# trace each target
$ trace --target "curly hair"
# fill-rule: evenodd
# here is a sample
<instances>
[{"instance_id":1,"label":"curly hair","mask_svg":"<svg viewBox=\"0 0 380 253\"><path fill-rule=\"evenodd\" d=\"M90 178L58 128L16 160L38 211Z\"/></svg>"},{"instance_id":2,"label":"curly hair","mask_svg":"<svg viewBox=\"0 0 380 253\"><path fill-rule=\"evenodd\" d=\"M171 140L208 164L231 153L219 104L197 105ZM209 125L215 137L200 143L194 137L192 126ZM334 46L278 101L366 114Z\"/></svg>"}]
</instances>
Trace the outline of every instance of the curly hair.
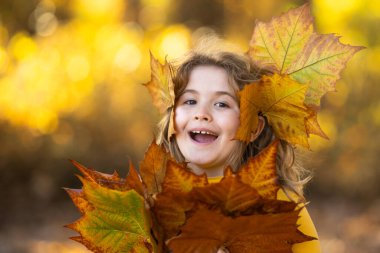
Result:
<instances>
[{"instance_id":1,"label":"curly hair","mask_svg":"<svg viewBox=\"0 0 380 253\"><path fill-rule=\"evenodd\" d=\"M239 92L245 85L256 81L264 74L270 73L268 71L258 68L252 64L247 56L235 53L224 51L217 51L213 53L193 51L182 64L180 64L173 79L176 100L179 98L185 89L189 80L191 72L195 67L205 65L210 65L223 68L227 73L229 77L229 83L236 93L237 97ZM295 193L299 201L304 201L303 192L304 185L308 182L311 177L309 172L300 166L296 158L294 147L285 141L281 140L278 148L277 157L277 168L278 180L285 192L289 197L294 199L290 193ZM265 125L263 130L259 136L252 142L248 144L239 141L237 150L231 154L227 162L235 171L251 157L256 155L271 143L275 138L274 132L265 118ZM178 162L184 162L185 160L177 144L176 139L168 137L169 123L171 115L171 109L169 109L158 125L157 142L165 147Z\"/></svg>"}]
</instances>

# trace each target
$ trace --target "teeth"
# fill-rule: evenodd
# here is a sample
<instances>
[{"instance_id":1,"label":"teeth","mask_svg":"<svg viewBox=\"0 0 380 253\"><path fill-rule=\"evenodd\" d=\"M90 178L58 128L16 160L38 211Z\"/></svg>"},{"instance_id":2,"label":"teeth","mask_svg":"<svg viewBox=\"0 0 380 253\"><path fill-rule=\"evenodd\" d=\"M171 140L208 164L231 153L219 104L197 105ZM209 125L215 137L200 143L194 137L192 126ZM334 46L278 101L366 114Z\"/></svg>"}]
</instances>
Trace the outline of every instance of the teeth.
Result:
<instances>
[{"instance_id":1,"label":"teeth","mask_svg":"<svg viewBox=\"0 0 380 253\"><path fill-rule=\"evenodd\" d=\"M202 134L215 135L213 133L206 131L192 131L192 133L198 134Z\"/></svg>"}]
</instances>

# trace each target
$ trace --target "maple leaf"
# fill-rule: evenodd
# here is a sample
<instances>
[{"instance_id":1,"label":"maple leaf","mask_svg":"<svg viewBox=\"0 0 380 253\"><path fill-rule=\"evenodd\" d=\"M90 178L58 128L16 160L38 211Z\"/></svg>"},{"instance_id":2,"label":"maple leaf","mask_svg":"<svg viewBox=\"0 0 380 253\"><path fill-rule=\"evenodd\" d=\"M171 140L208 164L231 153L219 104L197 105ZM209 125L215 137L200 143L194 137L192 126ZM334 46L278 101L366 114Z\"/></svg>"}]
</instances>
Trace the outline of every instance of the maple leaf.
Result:
<instances>
[{"instance_id":1,"label":"maple leaf","mask_svg":"<svg viewBox=\"0 0 380 253\"><path fill-rule=\"evenodd\" d=\"M148 194L153 195L161 191L162 183L164 179L166 168L166 164L169 159L170 155L166 152L164 148L156 144L153 140L146 152L144 159L140 163L140 169L139 171L144 182L147 188Z\"/></svg>"},{"instance_id":2,"label":"maple leaf","mask_svg":"<svg viewBox=\"0 0 380 253\"><path fill-rule=\"evenodd\" d=\"M211 210L207 207L199 205L190 215L185 225L181 229L181 234L170 239L167 243L173 253L191 253L195 252L210 253L215 253L220 248L227 248L230 253L269 253L274 252L291 253L293 244L316 239L305 235L298 230L296 224L300 210L293 211L275 214L258 214L247 216L230 217L223 215L219 209Z\"/></svg>"},{"instance_id":3,"label":"maple leaf","mask_svg":"<svg viewBox=\"0 0 380 253\"><path fill-rule=\"evenodd\" d=\"M90 169L75 161L71 162L80 170L84 177L78 176L83 184L82 189L65 189L68 193L77 207L83 215L78 221L66 226L78 232L81 235L71 238L81 243L94 252L128 252L134 250L137 252L152 252L156 247L155 242L151 236L150 231L151 220L149 212L146 210L144 196L145 192L145 188L137 172L131 162L128 176L124 179L119 177L118 173L114 172L112 175L103 173Z\"/></svg>"},{"instance_id":4,"label":"maple leaf","mask_svg":"<svg viewBox=\"0 0 380 253\"><path fill-rule=\"evenodd\" d=\"M307 131L308 136L311 134L317 135L323 138L328 139L329 139L327 135L324 133L319 124L317 118L317 114L314 110L309 117L308 116L305 120L306 133Z\"/></svg>"},{"instance_id":5,"label":"maple leaf","mask_svg":"<svg viewBox=\"0 0 380 253\"><path fill-rule=\"evenodd\" d=\"M154 241L150 233L150 225L151 223L149 214L145 207L145 203L144 198L133 189L123 191L111 189L81 177L80 178L83 184L81 196L87 202L86 209L81 218L72 224L66 226L78 232L80 236L72 237L72 239L84 244L90 250L101 253L105 252L110 253L115 252L153 252L156 246ZM83 207L82 203L78 203L80 207ZM74 198L74 204L78 199Z\"/></svg>"},{"instance_id":6,"label":"maple leaf","mask_svg":"<svg viewBox=\"0 0 380 253\"><path fill-rule=\"evenodd\" d=\"M168 135L169 139L175 132L174 127L174 109L173 111L175 100L174 85L172 80L173 70L173 66L165 60L165 64L163 65L155 58L150 51L151 76L151 80L147 83L143 84L147 87L152 99L153 103L160 113L163 114L170 110L170 114Z\"/></svg>"},{"instance_id":7,"label":"maple leaf","mask_svg":"<svg viewBox=\"0 0 380 253\"><path fill-rule=\"evenodd\" d=\"M84 178L90 181L98 184L107 188L112 189L123 191L131 189L135 189L141 196L144 196L145 188L139 175L131 162L130 164L129 173L126 179L120 177L118 173L115 171L111 174L102 173L91 168L88 168L76 161L72 160L71 159L71 163L83 174ZM65 189L68 191L69 195L75 197L80 196L79 193L75 193L75 190L71 189Z\"/></svg>"},{"instance_id":8,"label":"maple leaf","mask_svg":"<svg viewBox=\"0 0 380 253\"><path fill-rule=\"evenodd\" d=\"M201 187L208 184L206 174L199 176L189 171L184 166L168 160L166 174L162 186L163 190L159 193L156 196L153 210L158 221L164 230L166 238L169 238L177 234L179 227L185 223L186 217L185 213L193 208L194 201L191 197L190 193L194 187Z\"/></svg>"},{"instance_id":9,"label":"maple leaf","mask_svg":"<svg viewBox=\"0 0 380 253\"><path fill-rule=\"evenodd\" d=\"M192 172L183 165L177 163L173 161L168 161L166 173L163 184L163 189L164 193L171 191L171 192L176 193L187 193L191 191L195 187L200 187L204 186L208 184L207 177L205 173L201 175L197 175Z\"/></svg>"},{"instance_id":10,"label":"maple leaf","mask_svg":"<svg viewBox=\"0 0 380 253\"><path fill-rule=\"evenodd\" d=\"M294 144L299 144L308 148L309 145L307 140L308 136L306 131L305 120L314 112L304 104L305 93L308 85L303 85L293 80L287 76L281 76L275 73L271 76L263 76L259 82L246 85L240 93L241 109L241 119L244 120L244 117L248 117L245 122L250 122L254 125L245 124L241 124L236 134L236 138L246 142L250 142L250 139L241 139L245 136L249 136L251 132L256 132L258 120L250 118L258 118L258 111L267 118L269 123L272 127L278 138L282 139ZM243 105L247 103L249 105Z\"/></svg>"},{"instance_id":11,"label":"maple leaf","mask_svg":"<svg viewBox=\"0 0 380 253\"><path fill-rule=\"evenodd\" d=\"M257 206L261 202L261 198L257 191L253 188L248 185L241 182L240 179L233 174L231 168L227 168L225 175L221 181L204 187L194 187L191 194L193 199L213 207L217 207L221 209L226 214L235 216L245 212L253 207Z\"/></svg>"},{"instance_id":12,"label":"maple leaf","mask_svg":"<svg viewBox=\"0 0 380 253\"><path fill-rule=\"evenodd\" d=\"M239 170L237 175L242 182L252 187L257 190L258 194L262 197L266 199L276 199L279 188L278 178L276 170L276 157L279 141L274 141L257 155L249 158L248 162L242 166Z\"/></svg>"},{"instance_id":13,"label":"maple leaf","mask_svg":"<svg viewBox=\"0 0 380 253\"><path fill-rule=\"evenodd\" d=\"M347 62L355 53L364 48L340 43L338 37L332 34L318 34L314 31L313 18L311 14L309 3L294 9L292 9L278 17L273 18L270 22L266 23L262 22L257 22L251 39L248 54L254 63L260 67L282 75L287 74L293 79L301 83L308 84L308 89L306 95L305 103L309 106L318 108L320 104L320 99L326 92L335 90L335 83L340 78L340 74Z\"/></svg>"},{"instance_id":14,"label":"maple leaf","mask_svg":"<svg viewBox=\"0 0 380 253\"><path fill-rule=\"evenodd\" d=\"M174 90L174 86L172 80L172 76L173 68L165 59L165 64L163 65L155 58L152 53L150 53L151 61L151 79L148 83L144 84L148 89L153 99L153 103L160 113L165 113L169 107L174 106L175 97Z\"/></svg>"}]
</instances>

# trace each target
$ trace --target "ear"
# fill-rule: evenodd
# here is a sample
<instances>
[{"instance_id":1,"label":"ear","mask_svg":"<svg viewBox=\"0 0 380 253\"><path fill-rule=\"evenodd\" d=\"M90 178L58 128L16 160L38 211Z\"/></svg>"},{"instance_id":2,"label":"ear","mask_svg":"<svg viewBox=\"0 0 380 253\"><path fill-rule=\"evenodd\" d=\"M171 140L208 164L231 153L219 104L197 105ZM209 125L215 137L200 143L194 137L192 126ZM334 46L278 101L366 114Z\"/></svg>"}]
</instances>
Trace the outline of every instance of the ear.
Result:
<instances>
[{"instance_id":1,"label":"ear","mask_svg":"<svg viewBox=\"0 0 380 253\"><path fill-rule=\"evenodd\" d=\"M255 132L251 132L251 135L250 142L252 142L260 135L263 130L265 126L265 120L262 116L258 116L258 124L257 128Z\"/></svg>"}]
</instances>

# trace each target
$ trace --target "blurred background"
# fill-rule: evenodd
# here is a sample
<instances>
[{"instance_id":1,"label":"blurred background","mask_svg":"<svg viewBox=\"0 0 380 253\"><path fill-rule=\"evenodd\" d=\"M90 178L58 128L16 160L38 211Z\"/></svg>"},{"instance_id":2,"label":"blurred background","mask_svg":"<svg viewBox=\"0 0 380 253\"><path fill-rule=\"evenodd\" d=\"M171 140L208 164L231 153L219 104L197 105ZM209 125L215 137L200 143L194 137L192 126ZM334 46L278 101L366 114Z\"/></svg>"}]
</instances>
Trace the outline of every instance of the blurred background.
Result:
<instances>
[{"instance_id":1,"label":"blurred background","mask_svg":"<svg viewBox=\"0 0 380 253\"><path fill-rule=\"evenodd\" d=\"M61 187L80 188L79 180L74 176L77 172L67 159L73 159L104 172L111 172L116 169L124 176L127 172L129 159L137 166L153 136L158 114L152 105L148 93L141 84L150 80L149 49L162 60L167 56L169 60L180 57L204 34L218 34L244 51L247 49L256 18L267 22L273 16L304 3L300 0L191 0L0 0L0 253L88 252L85 247L68 239L77 233L63 227L81 216ZM311 0L317 30L321 33L336 33L344 43L367 46L353 57L337 85L337 92L324 95L319 121L331 140L312 138L306 166L314 171L315 176L306 191L310 202L309 209L318 231L324 253L380 253L380 132L380 2L371 0Z\"/></svg>"}]
</instances>

